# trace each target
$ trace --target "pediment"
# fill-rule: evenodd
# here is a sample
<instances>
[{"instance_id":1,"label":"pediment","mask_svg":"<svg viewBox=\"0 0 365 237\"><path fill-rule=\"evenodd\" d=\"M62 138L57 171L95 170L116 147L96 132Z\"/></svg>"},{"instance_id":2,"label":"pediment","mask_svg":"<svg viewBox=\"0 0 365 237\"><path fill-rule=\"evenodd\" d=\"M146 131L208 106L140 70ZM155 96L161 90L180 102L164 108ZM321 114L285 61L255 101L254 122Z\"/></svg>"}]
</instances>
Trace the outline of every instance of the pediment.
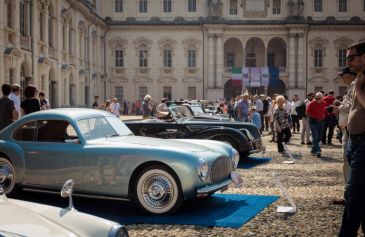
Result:
<instances>
[{"instance_id":1,"label":"pediment","mask_svg":"<svg viewBox=\"0 0 365 237\"><path fill-rule=\"evenodd\" d=\"M339 48L344 45L348 47L350 45L354 43L354 41L346 37L341 37L339 38L335 40L334 39L334 43L337 49L338 48Z\"/></svg>"},{"instance_id":2,"label":"pediment","mask_svg":"<svg viewBox=\"0 0 365 237\"><path fill-rule=\"evenodd\" d=\"M187 38L189 39L184 39L182 42L184 46L184 48L188 48L191 45L198 46L202 43L201 42L199 39L193 38Z\"/></svg>"},{"instance_id":3,"label":"pediment","mask_svg":"<svg viewBox=\"0 0 365 237\"><path fill-rule=\"evenodd\" d=\"M328 40L321 37L317 37L309 41L310 46L311 45L315 45L318 44L325 45L329 44L329 41Z\"/></svg>"},{"instance_id":4,"label":"pediment","mask_svg":"<svg viewBox=\"0 0 365 237\"><path fill-rule=\"evenodd\" d=\"M125 45L129 44L127 43L129 42L125 39L120 37L116 37L112 38L109 42L109 45L110 43L112 49L121 48L125 48Z\"/></svg>"},{"instance_id":5,"label":"pediment","mask_svg":"<svg viewBox=\"0 0 365 237\"><path fill-rule=\"evenodd\" d=\"M141 37L136 39L133 41L133 45L134 43L135 47L139 47L142 44L144 44L148 46L148 45L152 45L153 41L144 37Z\"/></svg>"},{"instance_id":6,"label":"pediment","mask_svg":"<svg viewBox=\"0 0 365 237\"><path fill-rule=\"evenodd\" d=\"M177 43L177 41L173 39L169 38L163 38L159 40L158 43L160 48L162 48L166 45L171 45L169 46L174 47Z\"/></svg>"}]
</instances>

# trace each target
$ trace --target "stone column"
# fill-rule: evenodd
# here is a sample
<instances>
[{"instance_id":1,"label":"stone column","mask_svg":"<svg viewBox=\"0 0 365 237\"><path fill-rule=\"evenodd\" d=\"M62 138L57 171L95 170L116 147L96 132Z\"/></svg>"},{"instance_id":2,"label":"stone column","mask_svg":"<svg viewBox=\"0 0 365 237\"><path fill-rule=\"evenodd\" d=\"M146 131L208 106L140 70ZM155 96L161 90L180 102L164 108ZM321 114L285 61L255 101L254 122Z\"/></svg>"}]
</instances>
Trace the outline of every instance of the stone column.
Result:
<instances>
[{"instance_id":1,"label":"stone column","mask_svg":"<svg viewBox=\"0 0 365 237\"><path fill-rule=\"evenodd\" d=\"M216 52L216 86L218 87L222 87L224 84L223 77L224 61L223 42L223 35L221 34L220 33L217 37L216 50L217 54Z\"/></svg>"},{"instance_id":2,"label":"stone column","mask_svg":"<svg viewBox=\"0 0 365 237\"><path fill-rule=\"evenodd\" d=\"M306 54L305 50L304 37L304 33L300 33L302 34L299 34L298 43L298 73L297 77L298 79L297 84L298 82L298 88L305 88L305 79L306 81L305 74L305 54Z\"/></svg>"},{"instance_id":3,"label":"stone column","mask_svg":"<svg viewBox=\"0 0 365 237\"><path fill-rule=\"evenodd\" d=\"M16 33L16 36L14 42L14 47L16 48L20 48L20 10L19 12L20 6L20 2L18 1L12 1L13 7L12 9L13 13L13 26ZM19 74L16 74L16 78L18 75Z\"/></svg>"},{"instance_id":4,"label":"stone column","mask_svg":"<svg viewBox=\"0 0 365 237\"><path fill-rule=\"evenodd\" d=\"M295 46L295 33L289 33L289 38L288 57L288 79L287 88L293 88L295 85L295 77L296 79L295 70L296 67L295 62L296 53Z\"/></svg>"},{"instance_id":5,"label":"stone column","mask_svg":"<svg viewBox=\"0 0 365 237\"><path fill-rule=\"evenodd\" d=\"M214 87L214 36L208 34L208 73L207 71L208 79L208 88L210 88Z\"/></svg>"}]
</instances>

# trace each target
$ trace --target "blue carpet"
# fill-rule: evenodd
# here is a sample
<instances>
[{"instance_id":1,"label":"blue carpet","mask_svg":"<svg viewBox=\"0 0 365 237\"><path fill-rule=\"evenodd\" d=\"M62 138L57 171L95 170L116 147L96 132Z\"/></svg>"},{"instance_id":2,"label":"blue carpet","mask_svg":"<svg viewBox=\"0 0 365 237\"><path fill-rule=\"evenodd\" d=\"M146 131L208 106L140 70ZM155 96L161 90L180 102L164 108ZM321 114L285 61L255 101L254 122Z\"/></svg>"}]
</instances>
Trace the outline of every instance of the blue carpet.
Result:
<instances>
[{"instance_id":1,"label":"blue carpet","mask_svg":"<svg viewBox=\"0 0 365 237\"><path fill-rule=\"evenodd\" d=\"M268 163L273 159L271 158L263 158L249 157L245 159L240 161L238 167L240 169L249 169L255 167L255 166L263 164Z\"/></svg>"},{"instance_id":2,"label":"blue carpet","mask_svg":"<svg viewBox=\"0 0 365 237\"><path fill-rule=\"evenodd\" d=\"M141 213L135 209L129 211L122 208L119 218L113 220L125 224L173 224L186 225L209 226L214 226L234 228L239 228L244 224L254 217L262 210L270 204L277 200L279 196L264 196L250 195L228 194L214 194L211 198L205 199L200 199L184 204L180 211L173 215L163 216L153 216Z\"/></svg>"}]
</instances>

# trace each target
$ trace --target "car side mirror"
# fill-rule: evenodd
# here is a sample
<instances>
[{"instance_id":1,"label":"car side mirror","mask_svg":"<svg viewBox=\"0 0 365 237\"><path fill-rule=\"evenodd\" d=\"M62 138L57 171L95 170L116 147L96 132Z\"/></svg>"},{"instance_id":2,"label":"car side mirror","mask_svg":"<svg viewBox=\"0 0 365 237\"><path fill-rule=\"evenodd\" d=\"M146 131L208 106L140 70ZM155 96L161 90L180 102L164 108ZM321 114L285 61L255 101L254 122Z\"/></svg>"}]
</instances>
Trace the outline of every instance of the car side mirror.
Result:
<instances>
[{"instance_id":1,"label":"car side mirror","mask_svg":"<svg viewBox=\"0 0 365 237\"><path fill-rule=\"evenodd\" d=\"M73 205L73 200L72 195L73 191L73 187L75 183L73 179L68 179L63 185L61 191L61 197L66 198L68 197L69 199L69 207L68 205L67 210L75 210L74 206Z\"/></svg>"}]
</instances>

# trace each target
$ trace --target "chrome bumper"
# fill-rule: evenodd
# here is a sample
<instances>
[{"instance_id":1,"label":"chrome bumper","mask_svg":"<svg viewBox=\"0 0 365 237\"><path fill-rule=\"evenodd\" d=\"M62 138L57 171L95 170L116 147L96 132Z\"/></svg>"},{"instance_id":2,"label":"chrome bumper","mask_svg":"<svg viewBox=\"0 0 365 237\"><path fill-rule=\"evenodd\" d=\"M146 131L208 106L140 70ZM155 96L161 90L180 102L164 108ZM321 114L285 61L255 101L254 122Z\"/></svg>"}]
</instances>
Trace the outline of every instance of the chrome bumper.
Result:
<instances>
[{"instance_id":1,"label":"chrome bumper","mask_svg":"<svg viewBox=\"0 0 365 237\"><path fill-rule=\"evenodd\" d=\"M232 181L231 179L227 179L219 183L210 185L200 188L197 189L197 197L203 197L208 195L209 194L214 193L214 192L219 190L224 189L230 184L232 183Z\"/></svg>"}]
</instances>

